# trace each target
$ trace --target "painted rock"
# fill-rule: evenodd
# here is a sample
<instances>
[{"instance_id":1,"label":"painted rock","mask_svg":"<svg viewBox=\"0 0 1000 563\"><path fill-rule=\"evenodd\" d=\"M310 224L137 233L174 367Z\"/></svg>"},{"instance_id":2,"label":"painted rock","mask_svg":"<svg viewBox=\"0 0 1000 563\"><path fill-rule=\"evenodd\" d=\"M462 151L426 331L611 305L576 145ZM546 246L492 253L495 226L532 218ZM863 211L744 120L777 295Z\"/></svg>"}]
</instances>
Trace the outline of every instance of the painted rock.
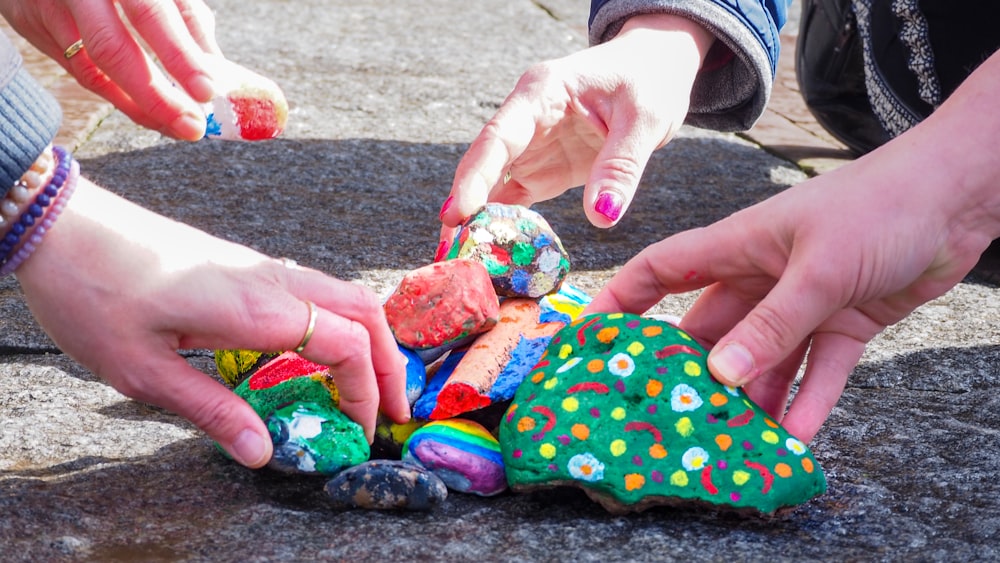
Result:
<instances>
[{"instance_id":1,"label":"painted rock","mask_svg":"<svg viewBox=\"0 0 1000 563\"><path fill-rule=\"evenodd\" d=\"M270 468L289 473L317 473L332 475L344 469L369 460L369 446L361 427L333 406L322 406L312 403L297 401L275 411L266 418L265 423L272 438L274 453L268 464Z\"/></svg>"},{"instance_id":2,"label":"painted rock","mask_svg":"<svg viewBox=\"0 0 1000 563\"><path fill-rule=\"evenodd\" d=\"M507 487L503 463L498 442L482 425L471 421L458 419L427 423L411 435L404 446L403 460L419 464L433 472L452 490L484 496L492 496L503 492Z\"/></svg>"},{"instance_id":3,"label":"painted rock","mask_svg":"<svg viewBox=\"0 0 1000 563\"><path fill-rule=\"evenodd\" d=\"M214 350L214 358L217 370L223 381L231 387L236 387L260 367L278 355L277 353L268 353L250 350L234 349Z\"/></svg>"},{"instance_id":4,"label":"painted rock","mask_svg":"<svg viewBox=\"0 0 1000 563\"><path fill-rule=\"evenodd\" d=\"M487 407L495 403L510 400L521 382L538 361L554 334L566 325L560 322L540 323L541 307L533 300L508 298L501 304L498 324L490 331L480 336L471 346L445 361L434 377L436 383L447 373L447 378L438 390L437 385L418 400L419 408L415 408L415 415L435 420L442 420Z\"/></svg>"},{"instance_id":5,"label":"painted rock","mask_svg":"<svg viewBox=\"0 0 1000 563\"><path fill-rule=\"evenodd\" d=\"M482 264L469 260L453 260L428 265L409 272L384 305L387 321L398 343L408 348L416 350L439 347L488 330L496 324L499 307L499 302L488 273Z\"/></svg>"},{"instance_id":6,"label":"painted rock","mask_svg":"<svg viewBox=\"0 0 1000 563\"><path fill-rule=\"evenodd\" d=\"M275 454L268 466L287 472L332 474L348 466L366 461L370 455L370 449L361 426L352 421L337 409L339 395L328 367L314 363L292 352L285 352L264 365L238 386L234 392L245 400L267 424L274 446Z\"/></svg>"},{"instance_id":7,"label":"painted rock","mask_svg":"<svg viewBox=\"0 0 1000 563\"><path fill-rule=\"evenodd\" d=\"M222 57L207 57L205 61L219 92L206 107L207 120L206 137L230 140L245 140L249 141L269 139L279 136L283 132L288 116L288 103L280 87L273 81L263 76Z\"/></svg>"},{"instance_id":8,"label":"painted rock","mask_svg":"<svg viewBox=\"0 0 1000 563\"><path fill-rule=\"evenodd\" d=\"M399 345L399 349L406 361L406 394L409 404L412 406L421 395L426 385L426 367L421 357L416 352Z\"/></svg>"},{"instance_id":9,"label":"painted rock","mask_svg":"<svg viewBox=\"0 0 1000 563\"><path fill-rule=\"evenodd\" d=\"M707 351L681 330L661 321L625 314L582 316L554 337L540 362L522 384L500 426L499 434L510 487L517 491L556 486L577 486L611 512L640 511L654 505L708 504L716 507L767 514L804 502L826 491L825 477L808 447L781 427L739 389L724 386L710 377L706 362Z\"/></svg>"},{"instance_id":10,"label":"painted rock","mask_svg":"<svg viewBox=\"0 0 1000 563\"><path fill-rule=\"evenodd\" d=\"M415 431L425 424L426 420L411 418L408 422L401 424L395 423L383 415L379 414L376 426L374 440L371 446L371 458L376 459L400 459L402 455L403 445Z\"/></svg>"},{"instance_id":11,"label":"painted rock","mask_svg":"<svg viewBox=\"0 0 1000 563\"><path fill-rule=\"evenodd\" d=\"M397 460L373 460L342 471L327 483L324 489L330 500L331 505L336 509L360 508L382 510L398 510L429 511L447 498L447 488L440 478L422 466Z\"/></svg>"},{"instance_id":12,"label":"painted rock","mask_svg":"<svg viewBox=\"0 0 1000 563\"><path fill-rule=\"evenodd\" d=\"M452 243L447 258L471 259L485 264L498 295L509 297L523 297L535 299L558 290L570 270L569 258L558 237L543 217L536 212L522 206L490 203L471 217L461 226Z\"/></svg>"},{"instance_id":13,"label":"painted rock","mask_svg":"<svg viewBox=\"0 0 1000 563\"><path fill-rule=\"evenodd\" d=\"M578 288L568 283L563 283L556 293L547 294L538 301L541 309L540 321L545 322L560 322L568 324L580 316L586 307L593 300L590 296Z\"/></svg>"}]
</instances>

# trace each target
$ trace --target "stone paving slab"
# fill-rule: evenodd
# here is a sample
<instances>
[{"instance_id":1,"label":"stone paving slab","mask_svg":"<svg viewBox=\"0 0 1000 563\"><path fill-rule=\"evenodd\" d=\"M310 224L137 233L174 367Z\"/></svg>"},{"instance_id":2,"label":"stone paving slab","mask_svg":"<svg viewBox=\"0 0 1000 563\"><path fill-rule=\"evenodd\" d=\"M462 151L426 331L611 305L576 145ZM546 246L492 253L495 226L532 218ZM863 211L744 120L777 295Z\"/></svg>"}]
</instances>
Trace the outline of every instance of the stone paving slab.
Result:
<instances>
[{"instance_id":1,"label":"stone paving slab","mask_svg":"<svg viewBox=\"0 0 1000 563\"><path fill-rule=\"evenodd\" d=\"M574 490L483 498L453 493L444 506L429 514L333 512L323 503L322 481L243 469L224 459L194 427L172 414L124 398L53 347L25 310L14 280L0 280L0 561L183 561L361 560L396 559L467 561L857 560L996 560L1000 541L1000 485L995 478L1000 455L994 386L1000 361L1000 289L971 278L874 340L823 431L811 444L831 483L829 493L775 519L744 519L713 511L656 509L639 515L612 516ZM140 129L115 112L98 123L77 150L85 175L137 202L216 234L278 256L283 255L386 294L408 270L429 262L435 249L438 207L448 191L458 158L528 64L574 51L586 44L578 23L555 15L587 10L583 0L562 0L551 7L527 0L495 3L430 0L419 3L306 0L295 2L216 0L221 44L234 59L271 76L283 86L293 107L287 136L267 143L174 143ZM593 293L635 252L671 233L709 223L805 179L799 167L740 137L685 128L669 148L653 155L635 204L620 227L603 232L585 225L577 191L538 207L562 237L575 265L569 281ZM682 314L694 297L667 297L655 311ZM212 375L210 351L186 351L192 365Z\"/></svg>"}]
</instances>

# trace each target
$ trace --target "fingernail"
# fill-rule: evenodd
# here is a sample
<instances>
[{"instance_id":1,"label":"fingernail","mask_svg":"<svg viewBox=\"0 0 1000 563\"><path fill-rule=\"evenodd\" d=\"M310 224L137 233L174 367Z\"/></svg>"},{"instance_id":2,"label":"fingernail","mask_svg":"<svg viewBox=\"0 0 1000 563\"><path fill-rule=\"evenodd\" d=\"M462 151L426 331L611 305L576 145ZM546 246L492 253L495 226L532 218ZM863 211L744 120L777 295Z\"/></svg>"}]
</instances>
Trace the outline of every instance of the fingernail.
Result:
<instances>
[{"instance_id":1,"label":"fingernail","mask_svg":"<svg viewBox=\"0 0 1000 563\"><path fill-rule=\"evenodd\" d=\"M449 242L442 240L439 244L435 257L433 261L436 262L442 261L447 255L450 247Z\"/></svg>"},{"instance_id":2,"label":"fingernail","mask_svg":"<svg viewBox=\"0 0 1000 563\"><path fill-rule=\"evenodd\" d=\"M266 440L257 433L249 429L244 429L237 437L231 446L231 453L237 461L246 466L251 467L259 467L265 464L268 460L266 459L270 437Z\"/></svg>"},{"instance_id":3,"label":"fingernail","mask_svg":"<svg viewBox=\"0 0 1000 563\"><path fill-rule=\"evenodd\" d=\"M442 205L439 214L439 219L444 217L444 216L451 207L454 201L454 196L449 196Z\"/></svg>"},{"instance_id":4,"label":"fingernail","mask_svg":"<svg viewBox=\"0 0 1000 563\"><path fill-rule=\"evenodd\" d=\"M205 115L196 115L189 113L184 113L173 122L170 125L171 130L177 134L181 138L191 140L196 140L200 139L204 136L207 123Z\"/></svg>"},{"instance_id":5,"label":"fingernail","mask_svg":"<svg viewBox=\"0 0 1000 563\"><path fill-rule=\"evenodd\" d=\"M199 102L204 103L211 101L215 94L215 87L213 81L206 75L200 74L191 79L188 84L188 88L189 92L194 99Z\"/></svg>"},{"instance_id":6,"label":"fingernail","mask_svg":"<svg viewBox=\"0 0 1000 563\"><path fill-rule=\"evenodd\" d=\"M595 211L606 218L610 221L614 222L618 220L622 212L623 200L622 196L618 193L614 191L606 191L599 194L595 203Z\"/></svg>"},{"instance_id":7,"label":"fingernail","mask_svg":"<svg viewBox=\"0 0 1000 563\"><path fill-rule=\"evenodd\" d=\"M725 383L734 386L739 386L747 383L754 367L754 360L751 354L743 345L734 342L726 345L722 350L713 351L709 357L709 363L715 376Z\"/></svg>"}]
</instances>

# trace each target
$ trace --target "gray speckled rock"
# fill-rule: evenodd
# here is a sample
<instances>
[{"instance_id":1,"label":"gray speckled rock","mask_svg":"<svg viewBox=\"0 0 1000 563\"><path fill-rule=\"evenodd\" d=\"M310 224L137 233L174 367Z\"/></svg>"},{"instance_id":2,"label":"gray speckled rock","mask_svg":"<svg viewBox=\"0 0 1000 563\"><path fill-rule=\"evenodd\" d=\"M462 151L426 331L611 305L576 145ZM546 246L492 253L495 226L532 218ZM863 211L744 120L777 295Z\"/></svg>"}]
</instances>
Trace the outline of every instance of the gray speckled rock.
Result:
<instances>
[{"instance_id":1,"label":"gray speckled rock","mask_svg":"<svg viewBox=\"0 0 1000 563\"><path fill-rule=\"evenodd\" d=\"M447 489L443 481L430 471L418 465L398 460L373 460L345 470L326 483L325 490L333 507L339 509L361 508L381 510L400 510L429 511L447 498Z\"/></svg>"}]
</instances>

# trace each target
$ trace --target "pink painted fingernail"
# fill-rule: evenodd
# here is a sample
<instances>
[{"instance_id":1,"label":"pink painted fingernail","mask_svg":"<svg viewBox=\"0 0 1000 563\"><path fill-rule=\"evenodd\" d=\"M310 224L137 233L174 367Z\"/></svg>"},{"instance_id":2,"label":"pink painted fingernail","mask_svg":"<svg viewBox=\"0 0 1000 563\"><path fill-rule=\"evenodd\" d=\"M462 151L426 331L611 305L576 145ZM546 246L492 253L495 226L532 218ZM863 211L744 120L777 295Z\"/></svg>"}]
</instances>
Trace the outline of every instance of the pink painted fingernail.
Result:
<instances>
[{"instance_id":1,"label":"pink painted fingernail","mask_svg":"<svg viewBox=\"0 0 1000 563\"><path fill-rule=\"evenodd\" d=\"M434 262L437 262L442 260L447 256L450 246L448 242L442 239L439 243L437 251L435 255Z\"/></svg>"},{"instance_id":2,"label":"pink painted fingernail","mask_svg":"<svg viewBox=\"0 0 1000 563\"><path fill-rule=\"evenodd\" d=\"M599 194L595 203L595 211L612 222L617 221L622 213L623 199L619 193L614 191L604 191Z\"/></svg>"},{"instance_id":3,"label":"pink painted fingernail","mask_svg":"<svg viewBox=\"0 0 1000 563\"><path fill-rule=\"evenodd\" d=\"M714 374L724 382L738 387L748 382L755 363L751 354L743 345L733 342L721 349L710 354L709 363Z\"/></svg>"},{"instance_id":4,"label":"pink painted fingernail","mask_svg":"<svg viewBox=\"0 0 1000 563\"><path fill-rule=\"evenodd\" d=\"M449 196L443 204L439 213L439 218L443 218L444 216L451 207L454 201L454 196Z\"/></svg>"}]
</instances>

